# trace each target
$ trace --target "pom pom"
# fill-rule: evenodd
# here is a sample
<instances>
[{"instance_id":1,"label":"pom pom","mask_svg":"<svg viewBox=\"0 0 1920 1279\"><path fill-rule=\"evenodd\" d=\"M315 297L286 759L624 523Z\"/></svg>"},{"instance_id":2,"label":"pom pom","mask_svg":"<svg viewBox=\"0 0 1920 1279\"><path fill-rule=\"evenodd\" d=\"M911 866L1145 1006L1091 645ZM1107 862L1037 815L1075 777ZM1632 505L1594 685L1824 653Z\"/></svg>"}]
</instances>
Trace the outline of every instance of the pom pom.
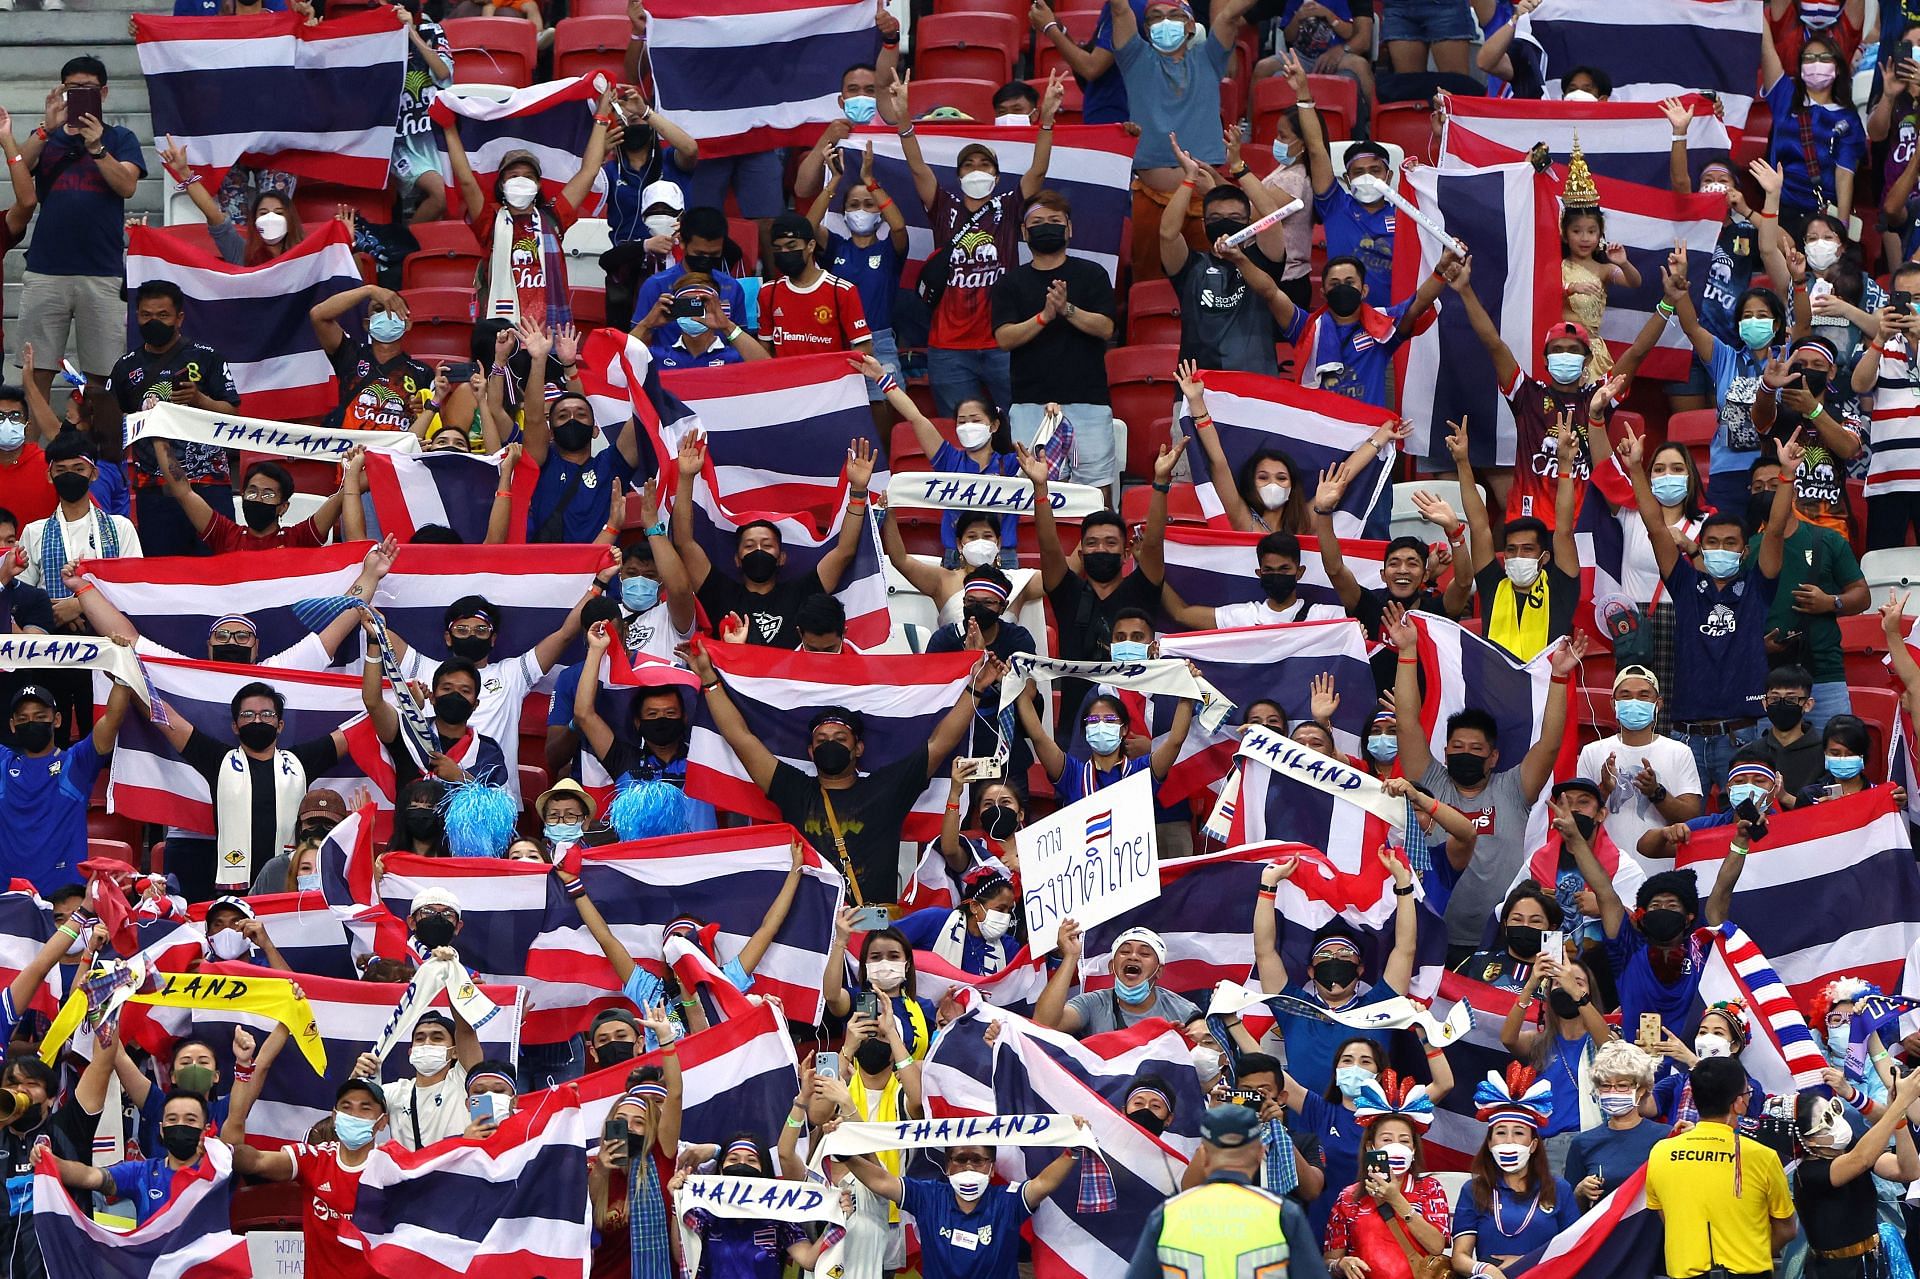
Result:
<instances>
[{"instance_id":1,"label":"pom pom","mask_svg":"<svg viewBox=\"0 0 1920 1279\"><path fill-rule=\"evenodd\" d=\"M508 791L476 780L463 783L451 789L440 803L448 849L453 856L498 857L504 852L515 831L519 814L518 806Z\"/></svg>"},{"instance_id":2,"label":"pom pom","mask_svg":"<svg viewBox=\"0 0 1920 1279\"><path fill-rule=\"evenodd\" d=\"M607 820L623 841L686 833L690 824L687 801L681 788L662 781L638 781L622 787L607 809Z\"/></svg>"}]
</instances>

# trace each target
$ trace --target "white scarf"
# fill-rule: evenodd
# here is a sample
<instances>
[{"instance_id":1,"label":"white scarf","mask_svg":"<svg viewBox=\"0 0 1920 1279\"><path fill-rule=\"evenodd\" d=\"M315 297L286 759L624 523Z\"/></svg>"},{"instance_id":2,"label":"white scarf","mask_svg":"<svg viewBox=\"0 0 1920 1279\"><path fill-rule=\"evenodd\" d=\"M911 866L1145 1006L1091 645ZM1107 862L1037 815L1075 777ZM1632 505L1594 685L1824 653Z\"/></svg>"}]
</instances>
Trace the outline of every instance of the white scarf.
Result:
<instances>
[{"instance_id":1,"label":"white scarf","mask_svg":"<svg viewBox=\"0 0 1920 1279\"><path fill-rule=\"evenodd\" d=\"M893 472L888 485L887 501L895 509L962 510L1031 517L1034 509L1033 484L1023 476L937 472ZM1097 487L1070 483L1048 484L1049 504L1058 519L1080 519L1106 507L1105 491Z\"/></svg>"},{"instance_id":2,"label":"white scarf","mask_svg":"<svg viewBox=\"0 0 1920 1279\"><path fill-rule=\"evenodd\" d=\"M154 693L144 667L132 648L107 639L88 636L19 634L0 636L0 669L28 668L85 669L101 671L123 684L146 706L153 707Z\"/></svg>"},{"instance_id":3,"label":"white scarf","mask_svg":"<svg viewBox=\"0 0 1920 1279\"><path fill-rule=\"evenodd\" d=\"M250 757L236 747L225 756L214 789L217 858L216 881L221 888L244 887L251 882L253 857L254 799ZM309 786L304 767L290 751L277 750L273 762L274 839L272 849L264 854L268 857L293 847L297 812Z\"/></svg>"},{"instance_id":4,"label":"white scarf","mask_svg":"<svg viewBox=\"0 0 1920 1279\"><path fill-rule=\"evenodd\" d=\"M1076 678L1097 684L1128 689L1146 695L1167 694L1196 702L1195 722L1210 733L1235 709L1234 704L1204 679L1197 675L1185 659L1151 659L1140 661L1085 661L1043 657L1019 652L1008 659L999 694L1001 733L996 758L1004 759L1011 749L1013 708L1028 679L1032 679L1044 692L1056 678Z\"/></svg>"},{"instance_id":5,"label":"white scarf","mask_svg":"<svg viewBox=\"0 0 1920 1279\"><path fill-rule=\"evenodd\" d=\"M476 1033L499 1009L480 990L458 960L431 957L421 963L400 999L392 1016L372 1048L374 1056L383 1062L400 1042L409 1041L415 1025L441 991L448 991L450 1004Z\"/></svg>"},{"instance_id":6,"label":"white scarf","mask_svg":"<svg viewBox=\"0 0 1920 1279\"><path fill-rule=\"evenodd\" d=\"M1091 1128L1081 1127L1072 1117L1060 1114L1020 1114L878 1122L842 1123L817 1144L808 1166L817 1171L828 1158L888 1151L928 1149L964 1145L1099 1149Z\"/></svg>"},{"instance_id":7,"label":"white scarf","mask_svg":"<svg viewBox=\"0 0 1920 1279\"><path fill-rule=\"evenodd\" d=\"M488 271L488 294L482 318L504 319L516 324L520 318L518 290L512 268L513 232L512 213L507 205L503 203L497 208ZM538 213L529 208L533 222L537 253L541 252Z\"/></svg>"},{"instance_id":8,"label":"white scarf","mask_svg":"<svg viewBox=\"0 0 1920 1279\"><path fill-rule=\"evenodd\" d=\"M687 1177L674 1199L675 1220L680 1230L685 1274L697 1274L705 1241L686 1225L686 1214L698 1208L716 1219L798 1222L826 1221L843 1225L846 1219L840 1208L840 1188L822 1183L752 1177L695 1175Z\"/></svg>"},{"instance_id":9,"label":"white scarf","mask_svg":"<svg viewBox=\"0 0 1920 1279\"><path fill-rule=\"evenodd\" d=\"M968 935L964 909L958 909L950 912L935 940L933 953L956 969L962 967ZM983 938L984 952L982 975L991 975L999 972L1006 963L1006 949L1002 941L988 941Z\"/></svg>"},{"instance_id":10,"label":"white scarf","mask_svg":"<svg viewBox=\"0 0 1920 1279\"><path fill-rule=\"evenodd\" d=\"M419 453L420 441L411 431L370 431L333 429L208 411L164 402L126 418L125 431L128 445L142 439L160 438L298 459L341 460L354 446L378 447L392 452Z\"/></svg>"},{"instance_id":11,"label":"white scarf","mask_svg":"<svg viewBox=\"0 0 1920 1279\"><path fill-rule=\"evenodd\" d=\"M1404 829L1407 818L1407 801L1387 794L1378 779L1360 769L1295 742L1292 738L1257 725L1245 726L1237 756L1268 768L1276 775L1326 793L1375 815L1396 829Z\"/></svg>"}]
</instances>

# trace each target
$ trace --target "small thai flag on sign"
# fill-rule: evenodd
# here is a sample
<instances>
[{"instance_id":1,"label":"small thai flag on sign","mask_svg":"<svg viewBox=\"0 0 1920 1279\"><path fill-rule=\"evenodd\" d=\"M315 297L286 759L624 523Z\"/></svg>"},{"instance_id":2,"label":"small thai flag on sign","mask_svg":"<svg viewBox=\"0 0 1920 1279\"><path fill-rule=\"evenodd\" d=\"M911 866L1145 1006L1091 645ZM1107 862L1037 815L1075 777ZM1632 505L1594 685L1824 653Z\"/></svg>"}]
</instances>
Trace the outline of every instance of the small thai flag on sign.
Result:
<instances>
[{"instance_id":1,"label":"small thai flag on sign","mask_svg":"<svg viewBox=\"0 0 1920 1279\"><path fill-rule=\"evenodd\" d=\"M1109 810L1092 816L1087 819L1085 830L1085 840L1090 845L1099 839L1111 839L1113 827L1112 811Z\"/></svg>"}]
</instances>

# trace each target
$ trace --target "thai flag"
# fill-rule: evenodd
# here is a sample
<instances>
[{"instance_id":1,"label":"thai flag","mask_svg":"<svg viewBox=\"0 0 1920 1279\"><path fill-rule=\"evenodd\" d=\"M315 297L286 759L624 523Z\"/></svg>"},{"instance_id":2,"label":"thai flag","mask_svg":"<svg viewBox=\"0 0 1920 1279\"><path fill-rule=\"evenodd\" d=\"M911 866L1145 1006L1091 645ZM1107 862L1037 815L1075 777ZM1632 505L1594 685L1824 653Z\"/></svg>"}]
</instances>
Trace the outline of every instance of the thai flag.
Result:
<instances>
[{"instance_id":1,"label":"thai flag","mask_svg":"<svg viewBox=\"0 0 1920 1279\"><path fill-rule=\"evenodd\" d=\"M449 452L412 454L370 449L366 455L367 483L381 531L409 543L420 528L435 525L451 528L465 545L476 546L486 542L495 492L503 485L506 451L484 456ZM526 542L527 513L540 470L524 453L512 473L512 491L505 543Z\"/></svg>"},{"instance_id":2,"label":"thai flag","mask_svg":"<svg viewBox=\"0 0 1920 1279\"><path fill-rule=\"evenodd\" d=\"M903 914L931 907L952 910L957 906L961 884L948 867L937 843L929 843L925 848L898 902ZM988 837L983 835L979 838L988 848L986 860L974 864L990 866L1011 880L1015 874L997 855L1003 849Z\"/></svg>"},{"instance_id":3,"label":"thai flag","mask_svg":"<svg viewBox=\"0 0 1920 1279\"><path fill-rule=\"evenodd\" d=\"M321 417L336 408L339 392L336 375L309 320L309 309L328 297L364 284L353 259L350 236L344 225L329 219L278 258L254 267L236 266L163 230L141 226L129 227L126 267L130 330L138 331L132 316L134 292L148 281L163 280L176 284L186 297L186 331L191 338L210 344L224 356L247 416L281 421ZM357 330L360 320L349 315L344 323ZM172 22L177 20L137 18L141 22ZM264 19L244 18L221 21L257 22ZM178 19L197 25L209 21Z\"/></svg>"},{"instance_id":4,"label":"thai flag","mask_svg":"<svg viewBox=\"0 0 1920 1279\"><path fill-rule=\"evenodd\" d=\"M1523 370L1538 369L1543 326L1561 317L1562 293L1556 185L1526 162L1455 171L1416 166L1403 172L1402 194L1466 242L1472 257L1472 287ZM1462 306L1442 302L1437 320L1408 342L1401 386L1401 410L1416 426L1405 448L1416 457L1444 457L1447 422L1465 421L1471 442L1471 459L1478 466L1514 464L1516 431L1488 354L1475 334ZM1435 267L1447 244L1409 217L1395 243L1394 294L1408 296Z\"/></svg>"},{"instance_id":5,"label":"thai flag","mask_svg":"<svg viewBox=\"0 0 1920 1279\"><path fill-rule=\"evenodd\" d=\"M1521 665L1503 650L1448 619L1425 613L1409 614L1420 634L1418 653L1425 690L1419 718L1435 758L1444 758L1447 717L1469 706L1486 710L1496 718L1500 756L1511 767L1541 738L1545 703L1551 680L1550 649Z\"/></svg>"},{"instance_id":6,"label":"thai flag","mask_svg":"<svg viewBox=\"0 0 1920 1279\"><path fill-rule=\"evenodd\" d=\"M1760 71L1762 9L1746 0L1629 0L1597 7L1574 0L1547 0L1535 10L1518 18L1510 56L1529 65L1549 98L1561 97L1563 76L1580 65L1604 70L1613 79L1612 101L1658 101L1692 91L1717 93L1730 128L1745 129Z\"/></svg>"},{"instance_id":7,"label":"thai flag","mask_svg":"<svg viewBox=\"0 0 1920 1279\"><path fill-rule=\"evenodd\" d=\"M1881 785L1859 794L1768 816L1769 834L1749 852L1730 910L1797 1002L1804 1006L1828 983L1839 976L1859 976L1887 990L1900 989L1904 961L1920 939L1920 882L1903 813L1894 807L1891 786ZM1677 852L1676 868L1693 870L1705 900L1736 829L1730 825L1697 831Z\"/></svg>"},{"instance_id":8,"label":"thai flag","mask_svg":"<svg viewBox=\"0 0 1920 1279\"><path fill-rule=\"evenodd\" d=\"M937 1117L1060 1112L1085 1117L1111 1170L1117 1199L1112 1212L1079 1213L1076 1175L1034 1209L1031 1230L1036 1279L1098 1279L1123 1273L1138 1242L1141 1220L1179 1188L1180 1179L1198 1143L1198 1121L1205 1108L1184 1037L1164 1020L1148 1020L1128 1029L1076 1039L1003 1011L981 1010L951 1024L923 1065L923 1080L930 1114ZM1157 1075L1176 1093L1168 1131L1156 1137L1123 1117L1128 1093L1140 1075ZM1027 1177L1052 1160L1056 1151L1002 1147L997 1171L1009 1182ZM997 1044L985 1041L989 1025L1000 1027Z\"/></svg>"},{"instance_id":9,"label":"thai flag","mask_svg":"<svg viewBox=\"0 0 1920 1279\"><path fill-rule=\"evenodd\" d=\"M1741 928L1729 920L1712 931L1713 946L1701 975L1701 1000L1710 1003L1739 998L1750 1010L1754 1036L1742 1055L1742 1063L1771 1093L1788 1094L1824 1087L1823 1072L1828 1063L1793 998L1763 952Z\"/></svg>"},{"instance_id":10,"label":"thai flag","mask_svg":"<svg viewBox=\"0 0 1920 1279\"><path fill-rule=\"evenodd\" d=\"M53 922L51 906L39 897L30 881L14 877L6 890L0 892L0 989L8 988L27 966L52 934ZM57 1012L54 990L44 984L35 990L27 1005L51 1019Z\"/></svg>"},{"instance_id":11,"label":"thai flag","mask_svg":"<svg viewBox=\"0 0 1920 1279\"><path fill-rule=\"evenodd\" d=\"M170 1200L138 1227L125 1233L100 1224L76 1203L62 1183L53 1149L43 1142L33 1154L32 1224L49 1279L252 1279L254 1272L245 1238L230 1229L232 1151L221 1142L209 1138L199 1166L174 1172Z\"/></svg>"},{"instance_id":12,"label":"thai flag","mask_svg":"<svg viewBox=\"0 0 1920 1279\"><path fill-rule=\"evenodd\" d=\"M1554 166L1567 165L1576 134L1587 165L1597 177L1665 190L1669 188L1672 129L1658 101L1571 102L1562 100L1449 96L1439 164L1444 168L1476 168L1524 161L1533 145L1545 143ZM1697 182L1700 171L1710 161L1727 162L1732 144L1725 123L1715 116L1712 102L1697 93L1682 96L1694 113L1688 127L1687 158L1690 176Z\"/></svg>"},{"instance_id":13,"label":"thai flag","mask_svg":"<svg viewBox=\"0 0 1920 1279\"><path fill-rule=\"evenodd\" d=\"M407 28L390 9L379 7L310 26L294 11L249 17L183 18L134 15L135 42L151 105L154 135L175 137L212 190L233 165L277 169L304 177L371 189L385 187L398 124L400 97L409 54Z\"/></svg>"},{"instance_id":14,"label":"thai flag","mask_svg":"<svg viewBox=\"0 0 1920 1279\"><path fill-rule=\"evenodd\" d=\"M1678 195L1663 186L1656 188L1596 176L1608 242L1624 246L1643 283L1637 288L1611 287L1600 334L1617 360L1633 343L1663 297L1661 270L1676 242L1684 244L1696 302L1706 280L1724 220L1725 197L1717 194ZM1676 323L1666 327L1638 369L1638 376L1674 381L1685 380L1696 353Z\"/></svg>"},{"instance_id":15,"label":"thai flag","mask_svg":"<svg viewBox=\"0 0 1920 1279\"><path fill-rule=\"evenodd\" d=\"M805 725L811 710L836 705L861 712L866 719L861 766L872 771L925 748L936 726L958 701L978 658L972 653L869 656L785 651L754 645L708 644L708 652L745 724L778 759L811 774ZM722 809L769 822L781 817L716 729L703 699L695 708L687 774L687 792ZM899 837L908 840L928 840L938 837L947 787L944 760L931 760L929 784L919 795ZM826 841L825 831L807 831L809 841Z\"/></svg>"},{"instance_id":16,"label":"thai flag","mask_svg":"<svg viewBox=\"0 0 1920 1279\"><path fill-rule=\"evenodd\" d=\"M1447 1046L1447 1058L1456 1080L1456 1087L1436 1108L1434 1123L1422 1139L1429 1170L1465 1172L1484 1143L1486 1124L1478 1119L1473 1099L1474 1085L1491 1071L1503 1072L1513 1057L1500 1042L1501 1029L1517 995L1450 971L1438 975L1437 990L1428 1011L1435 1019L1444 1020L1463 1002L1471 1009L1472 1024L1466 1035Z\"/></svg>"},{"instance_id":17,"label":"thai flag","mask_svg":"<svg viewBox=\"0 0 1920 1279\"><path fill-rule=\"evenodd\" d=\"M593 1234L588 1197L589 1144L602 1129L583 1102L579 1084L570 1084L520 1100L496 1133L483 1141L456 1137L410 1151L392 1141L375 1147L361 1173L351 1224L363 1241L370 1273L453 1279L522 1279L526 1275L578 1273L592 1250Z\"/></svg>"},{"instance_id":18,"label":"thai flag","mask_svg":"<svg viewBox=\"0 0 1920 1279\"><path fill-rule=\"evenodd\" d=\"M491 198L500 163L510 151L529 150L538 160L544 197L551 200L578 170L594 125L594 107L607 79L598 73L591 77L571 77L511 91L504 100L455 89L440 91L430 108L430 119L442 130L457 128L480 190ZM436 134L440 146L442 175L451 183L451 170L443 134ZM484 52L472 52L462 57L485 58Z\"/></svg>"},{"instance_id":19,"label":"thai flag","mask_svg":"<svg viewBox=\"0 0 1920 1279\"><path fill-rule=\"evenodd\" d=\"M1165 533L1164 560L1165 581L1186 601L1216 606L1263 599L1255 549L1263 534L1170 523ZM1325 572L1315 537L1301 537L1301 572L1298 597L1314 604L1339 605L1339 598ZM1347 567L1365 590L1382 590L1381 569L1387 542L1341 538L1340 544Z\"/></svg>"},{"instance_id":20,"label":"thai flag","mask_svg":"<svg viewBox=\"0 0 1920 1279\"><path fill-rule=\"evenodd\" d=\"M1034 956L1028 948L1022 947L999 972L988 975L966 972L929 951L915 949L914 954L915 992L920 998L938 1003L952 992L968 1009L980 1002L1024 1016L1031 1016L1048 981L1050 970L1047 958Z\"/></svg>"},{"instance_id":21,"label":"thai flag","mask_svg":"<svg viewBox=\"0 0 1920 1279\"><path fill-rule=\"evenodd\" d=\"M348 932L319 889L248 896L247 904L264 927L271 940L297 974L352 980L358 977ZM189 909L189 917L204 928L205 916L212 903L194 903Z\"/></svg>"},{"instance_id":22,"label":"thai flag","mask_svg":"<svg viewBox=\"0 0 1920 1279\"><path fill-rule=\"evenodd\" d=\"M1137 142L1119 125L1062 125L1056 126L1045 186L1066 196L1073 207L1073 230L1068 252L1106 268L1111 281L1130 250L1121 239L1123 224L1132 214L1132 159ZM914 128L925 162L945 189L958 190L957 156L965 146L977 142L990 147L998 159L1001 192L1013 190L1028 167L1039 131L1032 127L996 127L986 122L923 123ZM884 190L906 192L910 197L899 206L907 224L909 240L903 279L912 282L935 247L934 234L923 205L911 194L915 189L896 130L888 126L869 126L855 131L842 144L842 161L849 173L858 173L868 144L872 144L874 176ZM844 236L847 231L842 213L829 212L824 225ZM1030 256L1022 244L1020 261Z\"/></svg>"},{"instance_id":23,"label":"thai flag","mask_svg":"<svg viewBox=\"0 0 1920 1279\"><path fill-rule=\"evenodd\" d=\"M1279 449L1290 459L1296 485L1307 486L1322 472L1341 463L1379 427L1396 419L1392 412L1340 395L1281 379L1246 373L1207 371L1207 401L1220 445L1234 473L1215 478L1191 419L1183 413L1180 422L1195 491L1211 526L1229 527L1216 486L1235 484L1238 471L1260 448ZM1397 448L1391 444L1374 455L1351 480L1331 519L1336 533L1344 538L1364 537L1371 513L1389 489Z\"/></svg>"},{"instance_id":24,"label":"thai flag","mask_svg":"<svg viewBox=\"0 0 1920 1279\"><path fill-rule=\"evenodd\" d=\"M1652 1275L1664 1272L1664 1233L1660 1212L1648 1210L1645 1200L1645 1167L1641 1167L1623 1185L1542 1248L1504 1269L1515 1279L1524 1274L1530 1279L1609 1279L1623 1275Z\"/></svg>"},{"instance_id":25,"label":"thai flag","mask_svg":"<svg viewBox=\"0 0 1920 1279\"><path fill-rule=\"evenodd\" d=\"M1111 838L1113 829L1112 812L1111 810L1087 817L1085 824L1085 841L1090 845L1098 840Z\"/></svg>"},{"instance_id":26,"label":"thai flag","mask_svg":"<svg viewBox=\"0 0 1920 1279\"><path fill-rule=\"evenodd\" d=\"M1895 729L1888 744L1887 780L1901 786L1907 795L1906 815L1909 823L1920 823L1920 770L1915 767L1915 732L1912 718L1903 701L1897 713Z\"/></svg>"},{"instance_id":27,"label":"thai flag","mask_svg":"<svg viewBox=\"0 0 1920 1279\"><path fill-rule=\"evenodd\" d=\"M755 153L787 146L809 147L826 122L844 117L837 98L845 68L873 64L879 48L872 7L863 0L819 0L773 5L744 0L658 0L648 8L647 46L658 108L695 137L702 157L713 158Z\"/></svg>"}]
</instances>

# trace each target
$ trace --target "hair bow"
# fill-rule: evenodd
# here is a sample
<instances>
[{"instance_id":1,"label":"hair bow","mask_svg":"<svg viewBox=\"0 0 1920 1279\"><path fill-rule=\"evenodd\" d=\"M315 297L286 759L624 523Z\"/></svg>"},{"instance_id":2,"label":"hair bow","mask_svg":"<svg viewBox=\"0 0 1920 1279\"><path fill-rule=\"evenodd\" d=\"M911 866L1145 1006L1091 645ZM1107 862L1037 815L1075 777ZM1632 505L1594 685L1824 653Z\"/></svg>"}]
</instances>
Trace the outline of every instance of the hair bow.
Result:
<instances>
[{"instance_id":1,"label":"hair bow","mask_svg":"<svg viewBox=\"0 0 1920 1279\"><path fill-rule=\"evenodd\" d=\"M1355 1100L1355 1118L1363 1127L1383 1118L1401 1118L1424 1130L1433 1123L1435 1108L1426 1086L1387 1070L1361 1088Z\"/></svg>"},{"instance_id":2,"label":"hair bow","mask_svg":"<svg viewBox=\"0 0 1920 1279\"><path fill-rule=\"evenodd\" d=\"M1539 1077L1531 1067L1515 1062L1508 1065L1505 1078L1492 1070L1474 1091L1477 1118L1486 1123L1509 1121L1524 1123L1537 1131L1547 1123L1553 1104L1553 1089L1550 1081Z\"/></svg>"}]
</instances>

